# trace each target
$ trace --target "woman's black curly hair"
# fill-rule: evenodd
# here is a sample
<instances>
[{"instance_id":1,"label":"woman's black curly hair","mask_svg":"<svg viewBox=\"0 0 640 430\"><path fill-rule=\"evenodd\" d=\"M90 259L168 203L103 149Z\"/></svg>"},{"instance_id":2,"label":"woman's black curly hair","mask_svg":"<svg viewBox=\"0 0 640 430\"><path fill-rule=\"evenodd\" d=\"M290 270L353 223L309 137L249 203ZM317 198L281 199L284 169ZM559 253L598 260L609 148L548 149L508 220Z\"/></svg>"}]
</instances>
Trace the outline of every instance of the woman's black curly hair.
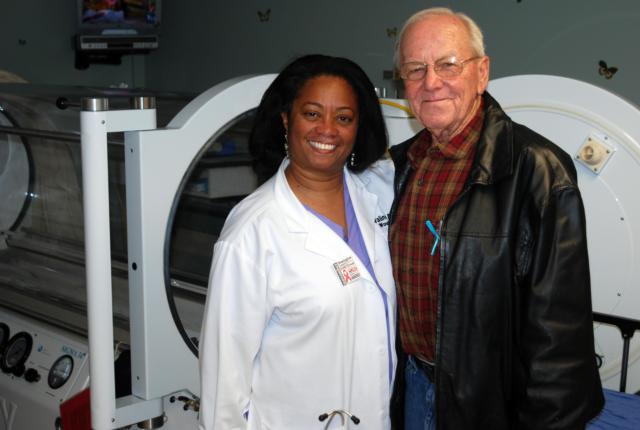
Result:
<instances>
[{"instance_id":1,"label":"woman's black curly hair","mask_svg":"<svg viewBox=\"0 0 640 430\"><path fill-rule=\"evenodd\" d=\"M265 92L257 109L255 120L249 139L249 149L253 159L253 165L260 183L264 182L276 172L285 155L284 138L285 131L281 115L283 113L289 115L293 102L298 96L300 90L307 81L317 76L333 76L342 78L349 83L357 97L359 113L358 130L353 150L355 162L353 166L347 163L347 167L353 171L362 171L383 156L387 148L386 130L378 99L372 83L362 69L353 61L343 58L314 54L298 58L285 67Z\"/></svg>"}]
</instances>

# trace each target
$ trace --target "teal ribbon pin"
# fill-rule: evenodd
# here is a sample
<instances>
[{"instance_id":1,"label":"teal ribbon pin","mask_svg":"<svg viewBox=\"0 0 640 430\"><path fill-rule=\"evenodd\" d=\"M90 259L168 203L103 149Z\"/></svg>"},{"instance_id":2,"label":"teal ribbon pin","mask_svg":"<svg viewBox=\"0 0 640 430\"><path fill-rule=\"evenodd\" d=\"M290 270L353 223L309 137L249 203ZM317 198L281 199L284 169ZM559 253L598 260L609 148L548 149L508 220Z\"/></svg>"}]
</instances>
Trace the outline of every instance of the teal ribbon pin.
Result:
<instances>
[{"instance_id":1,"label":"teal ribbon pin","mask_svg":"<svg viewBox=\"0 0 640 430\"><path fill-rule=\"evenodd\" d=\"M430 220L426 220L425 224L432 234L434 235L435 239L431 252L432 257L434 255L438 245L440 238L440 236L438 232L435 228Z\"/></svg>"}]
</instances>

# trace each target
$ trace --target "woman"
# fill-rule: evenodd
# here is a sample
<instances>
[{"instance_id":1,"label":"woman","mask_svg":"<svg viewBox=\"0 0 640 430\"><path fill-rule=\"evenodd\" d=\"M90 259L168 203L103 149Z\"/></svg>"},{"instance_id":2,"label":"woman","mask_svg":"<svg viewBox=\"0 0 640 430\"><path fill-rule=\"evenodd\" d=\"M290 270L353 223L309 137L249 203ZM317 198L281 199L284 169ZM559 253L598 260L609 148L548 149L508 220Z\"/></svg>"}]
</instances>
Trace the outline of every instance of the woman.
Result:
<instances>
[{"instance_id":1,"label":"woman","mask_svg":"<svg viewBox=\"0 0 640 430\"><path fill-rule=\"evenodd\" d=\"M231 211L215 247L200 348L202 384L200 429L298 429L349 428L357 422L366 430L390 429L388 407L395 365L395 293L387 241L387 216L392 198L392 168L389 160L381 160L387 147L384 123L372 83L356 64L346 59L315 55L300 58L287 66L267 90L258 109L249 144L262 177L275 174Z\"/></svg>"}]
</instances>

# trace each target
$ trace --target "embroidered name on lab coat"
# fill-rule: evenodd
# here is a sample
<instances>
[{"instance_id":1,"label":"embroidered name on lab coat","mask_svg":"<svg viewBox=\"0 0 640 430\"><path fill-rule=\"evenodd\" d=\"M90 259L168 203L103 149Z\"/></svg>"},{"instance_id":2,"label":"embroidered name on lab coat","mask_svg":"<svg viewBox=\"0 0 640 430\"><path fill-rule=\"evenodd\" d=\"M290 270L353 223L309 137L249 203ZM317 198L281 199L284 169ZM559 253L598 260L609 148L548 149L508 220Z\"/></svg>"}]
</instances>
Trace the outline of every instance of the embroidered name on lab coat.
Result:
<instances>
[{"instance_id":1,"label":"embroidered name on lab coat","mask_svg":"<svg viewBox=\"0 0 640 430\"><path fill-rule=\"evenodd\" d=\"M333 264L334 267L343 286L345 286L357 280L361 276L357 267L352 257L347 258Z\"/></svg>"},{"instance_id":2,"label":"embroidered name on lab coat","mask_svg":"<svg viewBox=\"0 0 640 430\"><path fill-rule=\"evenodd\" d=\"M374 221L376 223L381 227L384 227L389 225L389 219L388 214L383 214L378 216L377 216Z\"/></svg>"}]
</instances>

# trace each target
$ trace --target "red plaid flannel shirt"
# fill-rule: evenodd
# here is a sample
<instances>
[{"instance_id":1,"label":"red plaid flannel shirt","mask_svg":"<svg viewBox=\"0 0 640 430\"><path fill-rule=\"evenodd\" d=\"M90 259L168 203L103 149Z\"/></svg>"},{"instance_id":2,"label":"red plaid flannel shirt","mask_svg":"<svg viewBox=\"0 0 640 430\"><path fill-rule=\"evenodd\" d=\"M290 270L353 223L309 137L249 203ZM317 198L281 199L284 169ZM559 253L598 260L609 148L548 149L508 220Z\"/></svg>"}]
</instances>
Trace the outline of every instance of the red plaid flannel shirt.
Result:
<instances>
[{"instance_id":1,"label":"red plaid flannel shirt","mask_svg":"<svg viewBox=\"0 0 640 430\"><path fill-rule=\"evenodd\" d=\"M481 132L485 111L482 104L474 117L461 132L444 145L434 145L430 134L425 130L410 147L407 155L414 172L407 184L399 205L395 221L391 227L391 241L392 259L398 297L400 336L404 352L435 363L436 327L440 260L439 248L431 255L435 237L426 226L426 220L430 220L435 228L439 229L440 223L449 207L459 195L468 177L475 153L475 147Z\"/></svg>"}]
</instances>

